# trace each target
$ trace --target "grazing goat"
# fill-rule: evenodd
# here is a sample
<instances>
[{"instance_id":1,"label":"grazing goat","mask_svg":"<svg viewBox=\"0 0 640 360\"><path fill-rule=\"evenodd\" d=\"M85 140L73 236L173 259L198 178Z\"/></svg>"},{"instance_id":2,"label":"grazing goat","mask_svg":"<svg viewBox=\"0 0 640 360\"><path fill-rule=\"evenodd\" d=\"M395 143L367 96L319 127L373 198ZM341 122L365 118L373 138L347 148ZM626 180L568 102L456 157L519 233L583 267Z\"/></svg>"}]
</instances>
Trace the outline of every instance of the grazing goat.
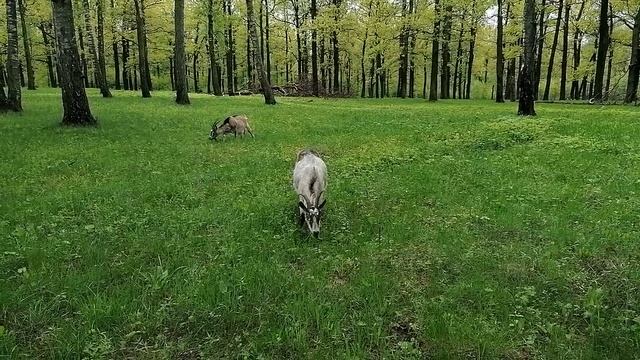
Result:
<instances>
[{"instance_id":1,"label":"grazing goat","mask_svg":"<svg viewBox=\"0 0 640 360\"><path fill-rule=\"evenodd\" d=\"M299 198L298 207L300 224L306 224L306 227L313 236L317 238L319 234L321 222L321 217L326 201L323 196L327 186L327 171L326 164L315 151L309 150L303 150L298 153L297 160L293 173L293 186Z\"/></svg>"},{"instance_id":2,"label":"grazing goat","mask_svg":"<svg viewBox=\"0 0 640 360\"><path fill-rule=\"evenodd\" d=\"M249 124L248 117L239 115L234 115L227 118L219 125L219 122L215 122L212 127L209 138L211 140L217 140L218 136L222 135L224 141L226 134L233 133L236 138L239 134L242 138L247 131L253 139L255 137Z\"/></svg>"}]
</instances>

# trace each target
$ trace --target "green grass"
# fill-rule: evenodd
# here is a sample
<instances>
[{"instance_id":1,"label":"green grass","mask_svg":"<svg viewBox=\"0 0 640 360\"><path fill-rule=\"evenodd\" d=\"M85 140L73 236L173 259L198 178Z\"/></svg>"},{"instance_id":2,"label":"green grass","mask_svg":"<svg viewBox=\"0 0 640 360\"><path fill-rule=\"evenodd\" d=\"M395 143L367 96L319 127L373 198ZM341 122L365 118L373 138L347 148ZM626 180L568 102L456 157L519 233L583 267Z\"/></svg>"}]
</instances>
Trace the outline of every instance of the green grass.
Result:
<instances>
[{"instance_id":1,"label":"green grass","mask_svg":"<svg viewBox=\"0 0 640 360\"><path fill-rule=\"evenodd\" d=\"M191 107L174 106L171 93L155 93L152 99L140 99L137 94L116 92L114 99L103 99L91 91L91 106L101 125L94 129L59 127L60 95L52 90L24 93L24 115L0 115L0 355L16 358L334 358L631 359L640 354L640 112L638 108L540 105L538 118L517 118L514 104L497 105L489 102L450 101L433 104L418 100L333 100L280 98L276 107L266 107L260 97L220 98L193 94ZM308 238L297 229L294 217L296 198L290 184L295 151L311 145L324 154L329 170L327 213L320 240ZM257 138L213 143L206 140L211 123L235 112L249 115Z\"/></svg>"}]
</instances>

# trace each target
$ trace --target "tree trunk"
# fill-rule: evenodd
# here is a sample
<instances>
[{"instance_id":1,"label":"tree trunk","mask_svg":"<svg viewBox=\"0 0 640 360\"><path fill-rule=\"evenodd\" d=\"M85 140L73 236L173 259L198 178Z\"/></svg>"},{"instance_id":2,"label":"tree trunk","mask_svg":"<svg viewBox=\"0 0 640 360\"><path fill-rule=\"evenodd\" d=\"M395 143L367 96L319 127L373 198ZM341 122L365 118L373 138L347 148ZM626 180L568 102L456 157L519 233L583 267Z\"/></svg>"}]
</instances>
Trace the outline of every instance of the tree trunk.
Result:
<instances>
[{"instance_id":1,"label":"tree trunk","mask_svg":"<svg viewBox=\"0 0 640 360\"><path fill-rule=\"evenodd\" d=\"M51 0L55 30L59 64L62 70L60 73L60 83L62 90L62 98L64 113L62 120L62 124L72 126L95 125L97 122L91 113L83 82L80 60L76 45L74 29L74 19L71 0Z\"/></svg>"},{"instance_id":2,"label":"tree trunk","mask_svg":"<svg viewBox=\"0 0 640 360\"><path fill-rule=\"evenodd\" d=\"M558 12L553 41L552 44L549 61L546 77L546 82L543 96L543 100L549 100L552 75L554 65L555 55L557 48L560 30L561 25L562 21L563 7L563 0L559 0L558 8Z\"/></svg>"},{"instance_id":3,"label":"tree trunk","mask_svg":"<svg viewBox=\"0 0 640 360\"><path fill-rule=\"evenodd\" d=\"M525 0L523 20L524 24L524 56L523 63L520 68L520 75L518 80L519 86L519 102L518 115L523 116L535 116L535 96L534 91L535 73L534 75L535 67L536 17L535 15L536 7L536 0Z\"/></svg>"},{"instance_id":4,"label":"tree trunk","mask_svg":"<svg viewBox=\"0 0 640 360\"><path fill-rule=\"evenodd\" d=\"M4 73L5 69L4 64L0 58L0 113L5 112L8 110L7 96L4 90L5 86L5 82Z\"/></svg>"},{"instance_id":5,"label":"tree trunk","mask_svg":"<svg viewBox=\"0 0 640 360\"><path fill-rule=\"evenodd\" d=\"M188 93L185 54L185 41L184 18L184 0L174 0L175 6L174 12L175 20L175 47L174 51L175 57L175 75L176 97L176 103L183 105L190 104Z\"/></svg>"},{"instance_id":6,"label":"tree trunk","mask_svg":"<svg viewBox=\"0 0 640 360\"><path fill-rule=\"evenodd\" d=\"M451 59L450 48L452 18L452 6L448 4L445 8L445 12L442 27L442 65L440 87L441 85L441 93L440 97L443 99L450 99L450 85L451 81L450 62Z\"/></svg>"},{"instance_id":7,"label":"tree trunk","mask_svg":"<svg viewBox=\"0 0 640 360\"><path fill-rule=\"evenodd\" d=\"M174 64L173 57L169 57L170 78L171 87L171 91L175 91L175 69Z\"/></svg>"},{"instance_id":8,"label":"tree trunk","mask_svg":"<svg viewBox=\"0 0 640 360\"><path fill-rule=\"evenodd\" d=\"M407 2L406 0L402 0L401 10L402 22L403 22L399 38L399 59L398 76L397 97L405 98L407 94L407 85L408 63L408 47Z\"/></svg>"},{"instance_id":9,"label":"tree trunk","mask_svg":"<svg viewBox=\"0 0 640 360\"><path fill-rule=\"evenodd\" d=\"M339 89L338 85L339 81L340 65L340 59L338 37L338 33L335 27L332 33L333 53L333 76L334 86ZM334 18L334 26L337 27L339 19L338 15L341 4L341 0L333 0L333 4L334 4L336 8L336 12Z\"/></svg>"},{"instance_id":10,"label":"tree trunk","mask_svg":"<svg viewBox=\"0 0 640 360\"><path fill-rule=\"evenodd\" d=\"M7 16L6 20L7 26L7 85L8 89L7 102L7 109L13 111L18 112L22 112L20 80L20 66L18 44L17 15L16 4L16 0L6 0L6 12Z\"/></svg>"},{"instance_id":11,"label":"tree trunk","mask_svg":"<svg viewBox=\"0 0 640 360\"><path fill-rule=\"evenodd\" d=\"M544 48L544 40L546 36L546 30L547 28L545 19L546 7L546 0L542 0L542 5L540 13L538 17L538 32L537 36L538 42L536 50L536 56L537 56L534 76L535 80L534 87L534 91L535 99L538 100L540 79L541 75L542 64Z\"/></svg>"},{"instance_id":12,"label":"tree trunk","mask_svg":"<svg viewBox=\"0 0 640 360\"><path fill-rule=\"evenodd\" d=\"M315 96L319 96L318 70L317 53L317 25L316 21L317 13L317 0L311 0L311 5L310 12L312 24L313 28L311 33L312 41L311 53L312 61L312 94ZM366 45L366 37L364 42ZM363 47L364 50L364 44Z\"/></svg>"},{"instance_id":13,"label":"tree trunk","mask_svg":"<svg viewBox=\"0 0 640 360\"><path fill-rule=\"evenodd\" d=\"M27 27L27 23L26 19L27 15L25 0L18 0L18 3L20 15L23 44L24 46L24 51L27 74L27 90L35 90L36 88L35 79L31 49L29 34Z\"/></svg>"},{"instance_id":14,"label":"tree trunk","mask_svg":"<svg viewBox=\"0 0 640 360\"><path fill-rule=\"evenodd\" d=\"M439 0L435 0L434 4L435 8L435 16L433 33L432 46L431 69L431 80L429 94L429 101L437 101L438 97L438 81L439 47L440 25L440 9Z\"/></svg>"},{"instance_id":15,"label":"tree trunk","mask_svg":"<svg viewBox=\"0 0 640 360\"><path fill-rule=\"evenodd\" d=\"M46 53L46 59L48 74L49 83L50 87L57 88L57 81L55 72L54 67L54 61L51 44L49 40L51 35L47 31L52 26L47 22L41 22L37 27L41 32L43 39L43 43Z\"/></svg>"},{"instance_id":16,"label":"tree trunk","mask_svg":"<svg viewBox=\"0 0 640 360\"><path fill-rule=\"evenodd\" d=\"M569 17L571 5L567 2L565 5L564 27L563 32L563 47L561 67L560 93L559 100L566 100L566 92L567 70L568 51L569 43L568 38L569 32Z\"/></svg>"},{"instance_id":17,"label":"tree trunk","mask_svg":"<svg viewBox=\"0 0 640 360\"><path fill-rule=\"evenodd\" d=\"M366 77L365 62L366 48L368 36L368 28L365 29L365 34L362 46L361 55L361 97L364 98L366 94Z\"/></svg>"},{"instance_id":18,"label":"tree trunk","mask_svg":"<svg viewBox=\"0 0 640 360\"><path fill-rule=\"evenodd\" d=\"M132 87L130 85L130 77L128 71L129 70L127 65L129 57L129 48L128 41L124 37L121 39L122 45L122 78L123 86L124 90L132 90Z\"/></svg>"},{"instance_id":19,"label":"tree trunk","mask_svg":"<svg viewBox=\"0 0 640 360\"><path fill-rule=\"evenodd\" d=\"M475 55L475 45L477 33L477 24L475 19L471 29L471 37L469 45L469 50L468 65L466 79L465 98L470 100L473 67ZM473 5L473 12L475 15L476 4L475 0L474 0Z\"/></svg>"},{"instance_id":20,"label":"tree trunk","mask_svg":"<svg viewBox=\"0 0 640 360\"><path fill-rule=\"evenodd\" d=\"M573 71L575 75L580 65L581 61L581 50L583 34L581 29L577 25L576 27L573 39ZM573 99L579 99L581 90L579 79L574 76L573 80L572 78L571 97ZM586 2L582 2L581 6L576 18L576 22L579 22L582 16Z\"/></svg>"},{"instance_id":21,"label":"tree trunk","mask_svg":"<svg viewBox=\"0 0 640 360\"><path fill-rule=\"evenodd\" d=\"M640 80L640 7L635 15L631 46L632 47L629 65L629 72L627 82L625 101L627 104L635 102L637 98L638 85Z\"/></svg>"},{"instance_id":22,"label":"tree trunk","mask_svg":"<svg viewBox=\"0 0 640 360\"><path fill-rule=\"evenodd\" d=\"M136 15L136 28L138 51L138 64L140 76L140 87L144 98L151 98L149 77L147 73L148 67L147 59L146 57L147 53L146 30L145 24L144 5L143 0L134 0L135 11Z\"/></svg>"},{"instance_id":23,"label":"tree trunk","mask_svg":"<svg viewBox=\"0 0 640 360\"><path fill-rule=\"evenodd\" d=\"M217 70L216 48L215 44L214 15L214 7L213 0L208 0L207 5L207 34L208 48L209 62L211 69L210 75L211 79L211 83L214 95L221 96L222 92L220 86Z\"/></svg>"},{"instance_id":24,"label":"tree trunk","mask_svg":"<svg viewBox=\"0 0 640 360\"><path fill-rule=\"evenodd\" d=\"M120 66L119 57L118 42L116 39L116 28L115 24L116 20L115 15L115 5L114 0L110 0L110 6L111 10L114 14L112 17L111 26L110 26L113 37L112 48L114 64L114 83L116 91L121 89L120 74ZM106 77L106 70L105 75Z\"/></svg>"},{"instance_id":25,"label":"tree trunk","mask_svg":"<svg viewBox=\"0 0 640 360\"><path fill-rule=\"evenodd\" d=\"M504 44L504 33L503 10L503 0L497 0L498 9L497 10L497 28L496 51L496 89L495 98L497 103L504 103L504 56L503 52Z\"/></svg>"},{"instance_id":26,"label":"tree trunk","mask_svg":"<svg viewBox=\"0 0 640 360\"><path fill-rule=\"evenodd\" d=\"M270 19L269 21L270 16L269 5L268 0L264 0L265 12L265 24L266 28L265 33L265 48L266 68L267 78L270 84L272 82L271 73L271 63L270 40Z\"/></svg>"},{"instance_id":27,"label":"tree trunk","mask_svg":"<svg viewBox=\"0 0 640 360\"><path fill-rule=\"evenodd\" d=\"M608 100L609 98L611 82L613 62L614 51L614 47L611 41L612 36L613 32L613 10L611 5L609 5L609 19L608 17L609 39L610 39L608 51L608 61L607 70L606 85L605 92L603 96L603 100Z\"/></svg>"},{"instance_id":28,"label":"tree trunk","mask_svg":"<svg viewBox=\"0 0 640 360\"><path fill-rule=\"evenodd\" d=\"M93 64L95 77L97 85L100 89L102 96L107 98L112 97L112 94L110 93L106 79L106 63L104 55L104 28L103 7L102 0L97 0L97 23L98 27L97 32L97 51L95 46L91 14L88 0L83 0L85 26L87 33L88 44L91 54L91 60Z\"/></svg>"},{"instance_id":29,"label":"tree trunk","mask_svg":"<svg viewBox=\"0 0 640 360\"><path fill-rule=\"evenodd\" d=\"M194 84L194 93L200 93L201 91L199 87L199 78L198 63L199 53L198 49L199 35L199 23L195 25L196 33L194 40L194 49L192 61L193 76ZM184 14L184 3L183 5L183 16ZM183 30L184 26L183 24ZM184 34L184 29L183 33ZM183 22L184 23L184 19Z\"/></svg>"},{"instance_id":30,"label":"tree trunk","mask_svg":"<svg viewBox=\"0 0 640 360\"><path fill-rule=\"evenodd\" d=\"M267 77L267 75L260 58L256 58L256 71L258 72L265 101L266 105L275 105L276 103L271 86ZM259 45L254 15L253 0L246 0L247 12L247 19L249 26L250 34L254 48L258 48Z\"/></svg>"},{"instance_id":31,"label":"tree trunk","mask_svg":"<svg viewBox=\"0 0 640 360\"><path fill-rule=\"evenodd\" d=\"M456 53L456 60L454 69L453 90L452 92L454 100L456 98L456 94L459 87L461 88L462 79L458 77L462 58L463 53L462 48L462 41L464 33L464 23L461 23L460 28Z\"/></svg>"},{"instance_id":32,"label":"tree trunk","mask_svg":"<svg viewBox=\"0 0 640 360\"><path fill-rule=\"evenodd\" d=\"M226 31L227 52L226 50L226 64L227 86L227 91L229 96L235 96L234 67L234 56L233 29L232 24L229 20ZM228 21L231 14L231 5L230 0L223 0L223 9Z\"/></svg>"},{"instance_id":33,"label":"tree trunk","mask_svg":"<svg viewBox=\"0 0 640 360\"><path fill-rule=\"evenodd\" d=\"M517 99L516 86L516 59L514 58L509 61L509 64L507 70L507 75L506 86L505 97L513 102ZM532 73L535 70L531 69Z\"/></svg>"},{"instance_id":34,"label":"tree trunk","mask_svg":"<svg viewBox=\"0 0 640 360\"><path fill-rule=\"evenodd\" d=\"M601 0L601 5L599 21L599 45L597 55L595 78L593 97L596 101L602 101L603 99L604 76L607 58L607 54L609 47L609 0Z\"/></svg>"}]
</instances>

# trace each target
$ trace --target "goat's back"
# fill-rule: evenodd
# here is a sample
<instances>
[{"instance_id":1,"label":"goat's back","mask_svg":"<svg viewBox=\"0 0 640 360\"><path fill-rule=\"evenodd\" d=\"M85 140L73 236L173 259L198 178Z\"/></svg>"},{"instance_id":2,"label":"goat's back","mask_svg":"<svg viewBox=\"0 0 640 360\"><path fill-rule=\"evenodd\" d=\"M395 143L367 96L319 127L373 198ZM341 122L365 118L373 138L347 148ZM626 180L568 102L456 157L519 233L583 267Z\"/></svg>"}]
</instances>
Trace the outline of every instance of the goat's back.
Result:
<instances>
[{"instance_id":1,"label":"goat's back","mask_svg":"<svg viewBox=\"0 0 640 360\"><path fill-rule=\"evenodd\" d=\"M308 196L312 194L318 195L325 190L327 178L327 170L325 162L312 150L302 150L298 155L298 160L295 166L293 176L293 187L298 193Z\"/></svg>"}]
</instances>

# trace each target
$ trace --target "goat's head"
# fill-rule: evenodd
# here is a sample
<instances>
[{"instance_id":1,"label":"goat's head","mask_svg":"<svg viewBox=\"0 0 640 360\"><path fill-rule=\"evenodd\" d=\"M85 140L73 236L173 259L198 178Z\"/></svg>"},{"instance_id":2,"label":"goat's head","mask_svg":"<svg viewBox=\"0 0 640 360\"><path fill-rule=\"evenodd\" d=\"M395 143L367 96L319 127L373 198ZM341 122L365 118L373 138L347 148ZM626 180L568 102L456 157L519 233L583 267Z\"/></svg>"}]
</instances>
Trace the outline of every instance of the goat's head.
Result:
<instances>
[{"instance_id":1,"label":"goat's head","mask_svg":"<svg viewBox=\"0 0 640 360\"><path fill-rule=\"evenodd\" d=\"M304 201L299 201L298 205L304 218L305 223L308 230L314 237L318 238L320 230L321 222L321 218L326 201L324 198L320 204L316 204L321 198L322 192L315 197L316 201L312 202L307 196L301 195Z\"/></svg>"},{"instance_id":2,"label":"goat's head","mask_svg":"<svg viewBox=\"0 0 640 360\"><path fill-rule=\"evenodd\" d=\"M224 134L229 131L229 125L228 123L224 123L220 124L219 120L212 125L212 126L209 137L210 140L217 140L217 137Z\"/></svg>"}]
</instances>

